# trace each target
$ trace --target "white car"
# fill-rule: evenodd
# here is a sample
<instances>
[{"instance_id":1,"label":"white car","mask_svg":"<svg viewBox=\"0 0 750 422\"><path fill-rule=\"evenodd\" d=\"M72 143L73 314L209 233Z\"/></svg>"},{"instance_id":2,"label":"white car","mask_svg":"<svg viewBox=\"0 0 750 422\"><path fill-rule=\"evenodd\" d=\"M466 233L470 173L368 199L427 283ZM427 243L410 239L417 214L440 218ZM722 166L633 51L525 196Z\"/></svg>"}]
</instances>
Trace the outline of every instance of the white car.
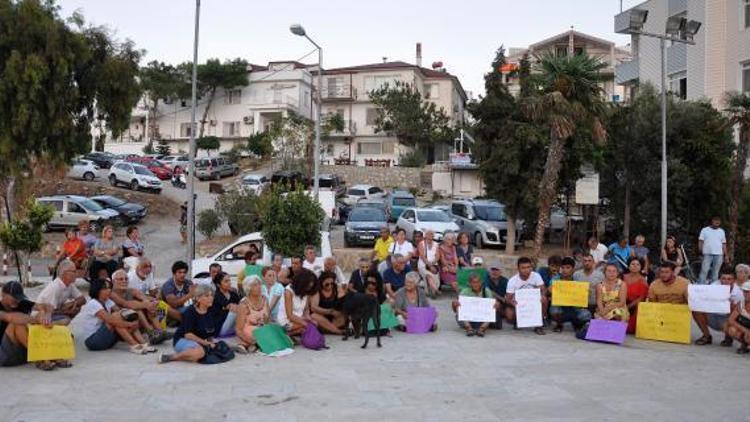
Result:
<instances>
[{"instance_id":1,"label":"white car","mask_svg":"<svg viewBox=\"0 0 750 422\"><path fill-rule=\"evenodd\" d=\"M400 214L395 227L404 229L407 238L413 240L414 235L417 231L423 234L428 230L434 231L434 240L438 241L442 240L446 233L457 233L460 228L446 213L438 209L432 208L407 208Z\"/></svg>"},{"instance_id":2,"label":"white car","mask_svg":"<svg viewBox=\"0 0 750 422\"><path fill-rule=\"evenodd\" d=\"M154 191L156 193L160 193L163 186L162 182L146 167L142 165L134 163L119 161L111 166L108 178L111 185L115 187L120 184L124 184L133 190L137 190L141 189Z\"/></svg>"},{"instance_id":3,"label":"white car","mask_svg":"<svg viewBox=\"0 0 750 422\"><path fill-rule=\"evenodd\" d=\"M73 178L78 179L82 179L88 181L92 181L95 179L99 169L93 162L89 160L78 159L73 161L71 167L68 172L67 176Z\"/></svg>"},{"instance_id":4,"label":"white car","mask_svg":"<svg viewBox=\"0 0 750 422\"><path fill-rule=\"evenodd\" d=\"M249 192L253 192L257 196L261 194L270 184L269 180L266 176L259 174L247 174L242 177L237 183L239 188Z\"/></svg>"},{"instance_id":5,"label":"white car","mask_svg":"<svg viewBox=\"0 0 750 422\"><path fill-rule=\"evenodd\" d=\"M213 263L217 263L222 266L222 270L235 279L240 272L244 271L245 265L244 257L246 252L254 245L260 252L262 259L258 261L258 264L265 265L271 265L273 253L266 245L260 232L254 232L240 237L221 249L214 255L196 259L192 261L192 279L203 279L207 278L209 271L209 266ZM321 234L321 246L317 252L316 264L322 268L324 259L332 255L332 252L329 232L322 231ZM284 264L289 266L289 261Z\"/></svg>"},{"instance_id":6,"label":"white car","mask_svg":"<svg viewBox=\"0 0 750 422\"><path fill-rule=\"evenodd\" d=\"M347 204L353 206L361 199L372 199L385 198L387 194L383 190L376 186L360 184L361 185L354 185L347 189L345 196L342 200Z\"/></svg>"},{"instance_id":7,"label":"white car","mask_svg":"<svg viewBox=\"0 0 750 422\"><path fill-rule=\"evenodd\" d=\"M175 171L179 168L182 170L186 170L188 166L189 160L187 156L183 155L169 155L171 156L166 156L156 161L158 161L167 166L172 170Z\"/></svg>"}]
</instances>

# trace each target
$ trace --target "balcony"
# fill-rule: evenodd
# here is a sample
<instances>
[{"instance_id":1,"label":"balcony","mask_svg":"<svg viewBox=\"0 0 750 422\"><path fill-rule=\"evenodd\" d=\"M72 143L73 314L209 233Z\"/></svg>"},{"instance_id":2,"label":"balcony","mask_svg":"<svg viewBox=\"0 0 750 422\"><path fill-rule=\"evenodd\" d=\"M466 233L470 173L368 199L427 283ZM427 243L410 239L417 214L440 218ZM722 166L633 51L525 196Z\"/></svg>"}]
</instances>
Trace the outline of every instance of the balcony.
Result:
<instances>
[{"instance_id":1,"label":"balcony","mask_svg":"<svg viewBox=\"0 0 750 422\"><path fill-rule=\"evenodd\" d=\"M352 101L356 100L357 96L357 89L350 84L341 84L331 85L333 84L326 86L322 89L321 93L323 101Z\"/></svg>"},{"instance_id":2,"label":"balcony","mask_svg":"<svg viewBox=\"0 0 750 422\"><path fill-rule=\"evenodd\" d=\"M331 131L329 136L334 137L348 137L355 136L357 132L357 126L355 121L345 120L344 123L344 129L341 131Z\"/></svg>"},{"instance_id":3,"label":"balcony","mask_svg":"<svg viewBox=\"0 0 750 422\"><path fill-rule=\"evenodd\" d=\"M264 98L252 102L248 105L254 109L287 109L297 111L299 106L298 99L289 95L269 95Z\"/></svg>"},{"instance_id":4,"label":"balcony","mask_svg":"<svg viewBox=\"0 0 750 422\"><path fill-rule=\"evenodd\" d=\"M620 64L615 67L615 84L625 84L629 82L635 81L639 79L639 62L637 59L633 59L633 60L626 62Z\"/></svg>"}]
</instances>

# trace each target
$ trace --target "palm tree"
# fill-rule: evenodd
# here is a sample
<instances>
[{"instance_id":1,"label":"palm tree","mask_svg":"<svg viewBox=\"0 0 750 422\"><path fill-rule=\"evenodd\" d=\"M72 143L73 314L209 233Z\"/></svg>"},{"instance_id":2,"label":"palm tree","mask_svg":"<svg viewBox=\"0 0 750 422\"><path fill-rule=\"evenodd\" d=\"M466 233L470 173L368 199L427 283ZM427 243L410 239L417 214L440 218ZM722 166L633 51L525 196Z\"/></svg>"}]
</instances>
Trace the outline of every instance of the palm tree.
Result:
<instances>
[{"instance_id":1,"label":"palm tree","mask_svg":"<svg viewBox=\"0 0 750 422\"><path fill-rule=\"evenodd\" d=\"M563 57L548 54L537 58L538 62L535 66L534 82L536 86L536 92L522 101L522 108L529 118L547 128L550 138L544 172L539 187L538 219L534 239L533 257L538 258L541 251L545 229L550 219L550 211L557 195L559 175L565 155L565 142L578 132L590 132L593 141L603 141L606 137L606 131L602 123L606 110L604 91L600 84L610 78L600 72L608 65L600 59L581 54Z\"/></svg>"},{"instance_id":2,"label":"palm tree","mask_svg":"<svg viewBox=\"0 0 750 422\"><path fill-rule=\"evenodd\" d=\"M725 111L729 119L728 123L733 126L738 126L740 137L734 160L730 202L729 207L729 232L727 246L727 252L730 263L734 256L738 232L739 204L742 198L744 188L745 180L744 176L747 165L748 155L750 151L750 93L728 92L724 96Z\"/></svg>"}]
</instances>

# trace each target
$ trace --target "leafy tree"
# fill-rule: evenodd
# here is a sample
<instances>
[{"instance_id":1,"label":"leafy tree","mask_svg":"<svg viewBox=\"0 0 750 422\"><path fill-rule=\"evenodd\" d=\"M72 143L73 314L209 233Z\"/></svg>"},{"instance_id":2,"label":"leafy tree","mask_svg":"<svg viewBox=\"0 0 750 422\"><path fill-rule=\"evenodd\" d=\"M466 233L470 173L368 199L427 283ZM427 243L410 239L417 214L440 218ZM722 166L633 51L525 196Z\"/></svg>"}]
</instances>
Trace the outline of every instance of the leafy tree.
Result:
<instances>
[{"instance_id":1,"label":"leafy tree","mask_svg":"<svg viewBox=\"0 0 750 422\"><path fill-rule=\"evenodd\" d=\"M528 117L547 130L549 138L544 169L539 185L538 216L535 230L533 255L536 259L540 254L546 228L550 220L550 211L558 193L560 174L566 155L566 141L583 132L588 134L587 138L593 141L603 141L607 136L602 120L605 116L605 107L603 92L600 84L608 78L600 72L607 66L601 59L584 55L557 57L550 53L538 58L537 73L533 75L533 88L530 95L522 100L521 105Z\"/></svg>"},{"instance_id":2,"label":"leafy tree","mask_svg":"<svg viewBox=\"0 0 750 422\"><path fill-rule=\"evenodd\" d=\"M206 238L211 239L221 225L222 221L221 217L217 211L213 209L206 209L199 212L198 217L197 228L201 234L203 234Z\"/></svg>"},{"instance_id":3,"label":"leafy tree","mask_svg":"<svg viewBox=\"0 0 750 422\"><path fill-rule=\"evenodd\" d=\"M156 153L163 155L170 155L171 153L171 148L167 141L163 139L159 139L159 140L156 147L155 148Z\"/></svg>"},{"instance_id":4,"label":"leafy tree","mask_svg":"<svg viewBox=\"0 0 750 422\"><path fill-rule=\"evenodd\" d=\"M328 134L331 132L342 132L345 128L346 124L342 114L336 113L329 113L326 117L323 123L322 132Z\"/></svg>"},{"instance_id":5,"label":"leafy tree","mask_svg":"<svg viewBox=\"0 0 750 422\"><path fill-rule=\"evenodd\" d=\"M217 92L219 88L230 89L248 86L249 84L247 67L249 63L245 60L237 58L233 60L228 60L223 63L218 59L209 59L203 64L199 64L197 71L198 95L201 97L206 97L204 110L200 122L198 138L203 138L205 131L205 126L211 108ZM192 76L192 64L186 63L179 67L183 73L183 81L190 81ZM183 84L181 92L183 98L188 98L188 84Z\"/></svg>"},{"instance_id":6,"label":"leafy tree","mask_svg":"<svg viewBox=\"0 0 750 422\"><path fill-rule=\"evenodd\" d=\"M268 132L260 132L249 136L247 143L247 149L251 152L259 157L268 157L272 154L273 150L273 146L271 137Z\"/></svg>"},{"instance_id":7,"label":"leafy tree","mask_svg":"<svg viewBox=\"0 0 750 422\"><path fill-rule=\"evenodd\" d=\"M260 230L261 224L261 209L265 199L257 197L252 191L239 190L227 192L219 197L216 207L218 214L222 220L227 221L231 233L235 236L242 235Z\"/></svg>"},{"instance_id":8,"label":"leafy tree","mask_svg":"<svg viewBox=\"0 0 750 422\"><path fill-rule=\"evenodd\" d=\"M734 258L738 234L738 226L740 202L745 186L745 172L747 168L748 155L750 151L750 93L729 92L724 96L725 110L731 125L737 126L740 138L734 158L728 216L729 232L727 242L727 252L730 260Z\"/></svg>"},{"instance_id":9,"label":"leafy tree","mask_svg":"<svg viewBox=\"0 0 750 422\"><path fill-rule=\"evenodd\" d=\"M205 137L201 137L196 141L196 145L197 149L201 149L205 150L210 153L211 150L218 150L220 147L220 142L217 136L207 136Z\"/></svg>"},{"instance_id":10,"label":"leafy tree","mask_svg":"<svg viewBox=\"0 0 750 422\"><path fill-rule=\"evenodd\" d=\"M413 150L403 154L399 158L399 165L403 167L422 168L426 163L426 159L421 151L417 150Z\"/></svg>"},{"instance_id":11,"label":"leafy tree","mask_svg":"<svg viewBox=\"0 0 750 422\"><path fill-rule=\"evenodd\" d=\"M392 86L386 85L369 93L371 101L378 107L378 114L375 122L376 132L393 132L397 138L399 142L407 146L414 147L429 151L436 143L449 142L454 138L455 130L451 127L449 118L443 109L438 109L435 103L423 100L422 94L411 84L398 81Z\"/></svg>"},{"instance_id":12,"label":"leafy tree","mask_svg":"<svg viewBox=\"0 0 750 422\"><path fill-rule=\"evenodd\" d=\"M154 146L153 144L153 140L149 140L147 144L142 148L142 152L145 154L154 154L155 152Z\"/></svg>"},{"instance_id":13,"label":"leafy tree","mask_svg":"<svg viewBox=\"0 0 750 422\"><path fill-rule=\"evenodd\" d=\"M33 253L40 250L43 244L43 239L42 234L54 213L54 208L40 204L32 198L27 205L27 216L23 219L17 219L12 222L7 222L0 227L0 241L6 247L14 251L16 255L19 276L24 283L28 284L28 273L21 270L18 253L23 252L28 256Z\"/></svg>"},{"instance_id":14,"label":"leafy tree","mask_svg":"<svg viewBox=\"0 0 750 422\"><path fill-rule=\"evenodd\" d=\"M177 98L187 83L178 71L174 66L157 61L151 61L146 66L141 68L139 72L139 79L148 104L148 110L150 121L150 126L149 130L157 139L156 127L157 113L159 102L165 100L173 100Z\"/></svg>"},{"instance_id":15,"label":"leafy tree","mask_svg":"<svg viewBox=\"0 0 750 422\"><path fill-rule=\"evenodd\" d=\"M265 206L262 215L262 234L271 250L286 256L301 256L306 245L320 246L321 241L320 232L321 224L325 215L319 203L301 189L284 194L279 189L273 189L268 195L268 201Z\"/></svg>"}]
</instances>

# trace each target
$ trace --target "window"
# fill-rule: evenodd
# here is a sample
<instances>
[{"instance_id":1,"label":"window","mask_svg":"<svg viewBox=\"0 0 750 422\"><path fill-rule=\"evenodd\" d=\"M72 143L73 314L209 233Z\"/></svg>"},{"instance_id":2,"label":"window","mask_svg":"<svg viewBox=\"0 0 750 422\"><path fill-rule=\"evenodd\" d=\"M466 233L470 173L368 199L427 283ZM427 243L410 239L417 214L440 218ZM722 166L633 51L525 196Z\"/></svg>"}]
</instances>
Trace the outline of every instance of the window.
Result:
<instances>
[{"instance_id":1,"label":"window","mask_svg":"<svg viewBox=\"0 0 750 422\"><path fill-rule=\"evenodd\" d=\"M339 97L344 95L344 87L343 78L327 78L327 92L326 96L333 98Z\"/></svg>"},{"instance_id":2,"label":"window","mask_svg":"<svg viewBox=\"0 0 750 422\"><path fill-rule=\"evenodd\" d=\"M241 96L242 90L240 89L228 89L225 91L224 104L240 104L241 102Z\"/></svg>"},{"instance_id":3,"label":"window","mask_svg":"<svg viewBox=\"0 0 750 422\"><path fill-rule=\"evenodd\" d=\"M62 211L63 207L63 202L59 200L56 200L52 201L39 201L44 205L49 206L53 208L57 211Z\"/></svg>"},{"instance_id":4,"label":"window","mask_svg":"<svg viewBox=\"0 0 750 422\"><path fill-rule=\"evenodd\" d=\"M555 52L556 57L566 57L567 55L568 47L566 46L564 47L556 47Z\"/></svg>"},{"instance_id":5,"label":"window","mask_svg":"<svg viewBox=\"0 0 750 422\"><path fill-rule=\"evenodd\" d=\"M191 135L191 127L189 122L187 123L181 123L180 126L180 137L190 137ZM197 125L197 124L193 126L193 129L195 129Z\"/></svg>"},{"instance_id":6,"label":"window","mask_svg":"<svg viewBox=\"0 0 750 422\"><path fill-rule=\"evenodd\" d=\"M462 217L466 217L466 209L465 205L461 204L452 204L451 209L451 213Z\"/></svg>"},{"instance_id":7,"label":"window","mask_svg":"<svg viewBox=\"0 0 750 422\"><path fill-rule=\"evenodd\" d=\"M414 212L411 210L407 210L402 213L403 218L406 219L413 218L413 216Z\"/></svg>"},{"instance_id":8,"label":"window","mask_svg":"<svg viewBox=\"0 0 750 422\"><path fill-rule=\"evenodd\" d=\"M257 249L258 259L262 259L262 255L263 245L262 241L253 241L249 242L241 243L235 246L223 256L223 260L244 260L244 257L247 252L252 250L254 253Z\"/></svg>"},{"instance_id":9,"label":"window","mask_svg":"<svg viewBox=\"0 0 750 422\"><path fill-rule=\"evenodd\" d=\"M361 155L378 155L382 154L382 144L379 142L358 142L358 148L357 152Z\"/></svg>"},{"instance_id":10,"label":"window","mask_svg":"<svg viewBox=\"0 0 750 422\"><path fill-rule=\"evenodd\" d=\"M383 154L393 154L395 149L395 143L391 141L387 141L383 143L383 145L382 150Z\"/></svg>"},{"instance_id":11,"label":"window","mask_svg":"<svg viewBox=\"0 0 750 422\"><path fill-rule=\"evenodd\" d=\"M748 62L743 65L742 72L742 91L750 93L750 62Z\"/></svg>"},{"instance_id":12,"label":"window","mask_svg":"<svg viewBox=\"0 0 750 422\"><path fill-rule=\"evenodd\" d=\"M574 55L579 56L579 55L583 55L585 54L585 50L584 47L575 47L574 50Z\"/></svg>"},{"instance_id":13,"label":"window","mask_svg":"<svg viewBox=\"0 0 750 422\"><path fill-rule=\"evenodd\" d=\"M436 83L431 83L429 84L425 84L424 87L424 95L425 99L438 99L439 97L439 85Z\"/></svg>"},{"instance_id":14,"label":"window","mask_svg":"<svg viewBox=\"0 0 750 422\"><path fill-rule=\"evenodd\" d=\"M668 88L671 93L677 97L681 99L686 99L687 89L687 76L686 72L680 72L671 76L670 77L669 84Z\"/></svg>"},{"instance_id":15,"label":"window","mask_svg":"<svg viewBox=\"0 0 750 422\"><path fill-rule=\"evenodd\" d=\"M223 137L240 137L240 121L237 122L223 122Z\"/></svg>"},{"instance_id":16,"label":"window","mask_svg":"<svg viewBox=\"0 0 750 422\"><path fill-rule=\"evenodd\" d=\"M380 188L376 187L370 187L368 190L369 195L373 195L378 194L383 192Z\"/></svg>"},{"instance_id":17,"label":"window","mask_svg":"<svg viewBox=\"0 0 750 422\"><path fill-rule=\"evenodd\" d=\"M75 213L80 213L85 214L86 212L81 206L75 203L68 202L68 212Z\"/></svg>"},{"instance_id":18,"label":"window","mask_svg":"<svg viewBox=\"0 0 750 422\"><path fill-rule=\"evenodd\" d=\"M375 126L376 124L376 120L378 116L378 109L374 108L367 108L366 111L366 125L369 126Z\"/></svg>"}]
</instances>

